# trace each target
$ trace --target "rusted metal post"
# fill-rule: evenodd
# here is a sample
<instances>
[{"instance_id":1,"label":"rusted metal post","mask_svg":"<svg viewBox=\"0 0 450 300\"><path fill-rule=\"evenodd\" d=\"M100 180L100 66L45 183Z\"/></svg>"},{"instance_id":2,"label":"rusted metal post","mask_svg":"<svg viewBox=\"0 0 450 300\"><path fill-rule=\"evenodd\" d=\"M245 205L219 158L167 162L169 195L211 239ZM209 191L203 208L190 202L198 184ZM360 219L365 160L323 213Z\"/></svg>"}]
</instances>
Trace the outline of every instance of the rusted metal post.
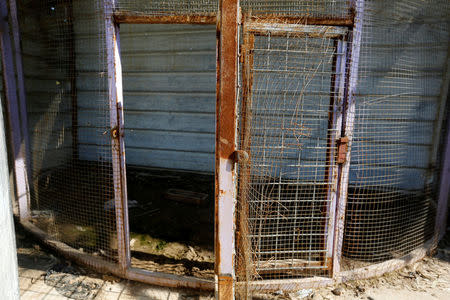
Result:
<instances>
[{"instance_id":1,"label":"rusted metal post","mask_svg":"<svg viewBox=\"0 0 450 300\"><path fill-rule=\"evenodd\" d=\"M0 1L0 46L2 50L3 78L7 105L9 114L10 134L12 145L12 153L14 161L14 168L16 191L16 198L18 202L20 219L25 221L30 215L30 204L28 184L28 178L25 161L25 142L22 133L22 128L20 120L20 109L19 100L17 93L16 75L14 69L14 60L13 49L8 21L8 9L6 1Z\"/></svg>"},{"instance_id":2,"label":"rusted metal post","mask_svg":"<svg viewBox=\"0 0 450 300\"><path fill-rule=\"evenodd\" d=\"M216 111L217 116L216 133L216 165L215 180L216 184L215 201L215 269L217 285L217 293L218 299L234 299L234 246L235 242L234 238L235 220L234 212L235 206L235 168L234 153L236 149L236 101L238 93L238 55L239 39L238 34L239 0L221 0L217 28L218 32L217 51L217 102Z\"/></svg>"},{"instance_id":3,"label":"rusted metal post","mask_svg":"<svg viewBox=\"0 0 450 300\"><path fill-rule=\"evenodd\" d=\"M353 129L355 114L355 93L357 85L359 59L360 53L361 39L363 22L364 0L353 0L353 5L355 13L355 18L353 30L351 36L351 45L347 55L347 59L346 66L349 67L348 86L344 96L341 137L348 137L348 149L351 149L353 134ZM345 215L347 202L349 177L350 161L350 155L351 151L347 151L345 162L339 166L339 180L337 193L335 225L333 260L333 277L337 277L340 271L345 219Z\"/></svg>"},{"instance_id":4,"label":"rusted metal post","mask_svg":"<svg viewBox=\"0 0 450 300\"><path fill-rule=\"evenodd\" d=\"M446 230L446 220L448 212L448 204L450 193L450 119L449 121L450 115L447 118L447 134L443 156L443 162L440 180L439 196L438 200L436 220L435 231L436 242L443 238L445 234Z\"/></svg>"},{"instance_id":5,"label":"rusted metal post","mask_svg":"<svg viewBox=\"0 0 450 300\"><path fill-rule=\"evenodd\" d=\"M105 28L107 58L110 113L111 139L112 149L112 159L114 190L115 200L116 222L119 265L123 273L125 274L130 265L129 230L126 179L125 148L124 141L123 104L122 75L122 70L120 52L119 29L118 24L115 23L113 16L114 0L104 0Z\"/></svg>"},{"instance_id":6,"label":"rusted metal post","mask_svg":"<svg viewBox=\"0 0 450 300\"><path fill-rule=\"evenodd\" d=\"M325 176L326 182L328 186L327 197L329 204L328 212L330 216L326 225L327 231L326 247L327 251L327 265L332 270L333 260L332 262L336 217L336 206L338 197L337 193L338 189L338 178L339 166L336 162L336 142L340 139L342 131L342 110L344 98L344 93L346 81L346 62L347 42L340 40L336 40L335 76L333 74L331 92L328 130L327 159L328 165Z\"/></svg>"}]
</instances>

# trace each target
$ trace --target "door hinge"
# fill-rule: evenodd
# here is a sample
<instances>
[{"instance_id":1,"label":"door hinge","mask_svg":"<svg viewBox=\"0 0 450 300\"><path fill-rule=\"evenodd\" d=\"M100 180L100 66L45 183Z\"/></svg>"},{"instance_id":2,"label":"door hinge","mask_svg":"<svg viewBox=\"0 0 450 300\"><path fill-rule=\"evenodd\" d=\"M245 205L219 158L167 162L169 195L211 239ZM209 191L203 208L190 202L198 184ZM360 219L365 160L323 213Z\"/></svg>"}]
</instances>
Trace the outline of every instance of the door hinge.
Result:
<instances>
[{"instance_id":1,"label":"door hinge","mask_svg":"<svg viewBox=\"0 0 450 300\"><path fill-rule=\"evenodd\" d=\"M347 158L348 147L349 139L348 137L342 137L337 140L337 162L338 164L342 164L346 162Z\"/></svg>"}]
</instances>

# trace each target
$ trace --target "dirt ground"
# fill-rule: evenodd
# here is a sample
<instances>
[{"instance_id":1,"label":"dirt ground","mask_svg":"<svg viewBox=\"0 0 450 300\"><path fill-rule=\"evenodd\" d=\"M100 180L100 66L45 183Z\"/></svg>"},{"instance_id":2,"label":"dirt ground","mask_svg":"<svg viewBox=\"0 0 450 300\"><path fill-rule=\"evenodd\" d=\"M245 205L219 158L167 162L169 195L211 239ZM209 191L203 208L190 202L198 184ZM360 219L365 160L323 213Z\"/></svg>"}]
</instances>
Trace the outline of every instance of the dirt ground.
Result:
<instances>
[{"instance_id":1,"label":"dirt ground","mask_svg":"<svg viewBox=\"0 0 450 300\"><path fill-rule=\"evenodd\" d=\"M112 276L97 273L84 267L77 266L51 252L16 224L17 251L18 255L20 283L22 299L186 299L214 299L214 293L203 293L191 290L181 290L160 288L120 279ZM409 300L450 299L450 230L446 237L440 244L434 255L398 271L390 273L378 278L346 283L335 286L312 290L307 289L288 294L276 293L265 295L255 295L254 299L312 299L316 300L325 299L405 299Z\"/></svg>"}]
</instances>

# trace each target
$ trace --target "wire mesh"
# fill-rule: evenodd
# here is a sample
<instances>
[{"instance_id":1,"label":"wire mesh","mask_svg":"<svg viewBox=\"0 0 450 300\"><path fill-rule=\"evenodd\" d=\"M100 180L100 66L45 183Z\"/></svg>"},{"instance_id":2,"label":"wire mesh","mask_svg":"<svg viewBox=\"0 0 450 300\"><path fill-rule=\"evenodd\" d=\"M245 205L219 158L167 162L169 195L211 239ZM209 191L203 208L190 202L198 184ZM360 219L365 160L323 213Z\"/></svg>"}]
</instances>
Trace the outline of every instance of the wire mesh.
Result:
<instances>
[{"instance_id":1,"label":"wire mesh","mask_svg":"<svg viewBox=\"0 0 450 300\"><path fill-rule=\"evenodd\" d=\"M111 149L109 129L109 108L107 87L106 66L104 34L102 11L97 2L87 1L20 1L18 9L22 41L27 110L29 124L30 154L27 160L31 175L31 222L51 237L83 252L103 257L107 260L114 260L116 256L114 241L115 228L114 209L105 205L114 197L111 161Z\"/></svg>"},{"instance_id":2,"label":"wire mesh","mask_svg":"<svg viewBox=\"0 0 450 300\"><path fill-rule=\"evenodd\" d=\"M347 17L351 15L350 7L351 1L345 0L281 0L242 0L241 5L244 12L250 13L253 15L273 15L286 16L319 17L332 18Z\"/></svg>"},{"instance_id":3,"label":"wire mesh","mask_svg":"<svg viewBox=\"0 0 450 300\"><path fill-rule=\"evenodd\" d=\"M351 1L345 0L294 0L242 0L240 4L244 13L250 13L254 15L267 15L290 16L338 18L343 18L351 16L350 5ZM116 10L141 15L216 15L219 8L219 0L198 0L194 1L164 0L141 0L137 1L123 0L118 0L116 6Z\"/></svg>"},{"instance_id":4,"label":"wire mesh","mask_svg":"<svg viewBox=\"0 0 450 300\"><path fill-rule=\"evenodd\" d=\"M338 180L329 173L335 166L336 145L330 142L339 125L333 121L333 103L347 86L337 88L336 77L347 78L348 70L342 71L335 66L345 53L334 38L303 35L252 34L244 31L243 55L239 125L239 146L248 153L248 159L239 163L237 217L237 251L236 268L239 281L298 278L330 275L330 228L334 230L332 191ZM447 101L441 99L448 57L450 3L445 0L365 0L355 113L343 250L343 268L349 270L405 255L422 245L433 236L437 203L436 192L439 154L433 150L439 146L440 132L436 132ZM103 1L59 0L46 1L28 0L18 2L29 126L30 148L27 165L31 172L31 221L50 236L80 251L115 261L117 254L108 91ZM242 0L243 13L296 17L308 16L326 18L351 16L350 1L262 1ZM150 15L215 15L219 1L119 1L115 9ZM149 184L139 170L131 175L137 186ZM167 33L163 25L158 25L162 36Z\"/></svg>"},{"instance_id":5,"label":"wire mesh","mask_svg":"<svg viewBox=\"0 0 450 300\"><path fill-rule=\"evenodd\" d=\"M343 268L350 269L402 256L422 245L433 236L437 200L436 195L437 174L434 165L433 148L438 146L439 137L433 139L433 131L439 122L440 96L448 50L449 30L448 24L449 6L448 1L397 1L393 3L386 1L365 1L364 21L363 26L352 152L343 252L345 258Z\"/></svg>"},{"instance_id":6,"label":"wire mesh","mask_svg":"<svg viewBox=\"0 0 450 300\"><path fill-rule=\"evenodd\" d=\"M185 0L140 0L136 1L124 0L118 0L115 9L119 11L130 12L134 14L147 15L215 15L218 10L218 0L197 0L193 1Z\"/></svg>"},{"instance_id":7,"label":"wire mesh","mask_svg":"<svg viewBox=\"0 0 450 300\"><path fill-rule=\"evenodd\" d=\"M271 33L256 35L244 31L244 63L241 68L244 75L240 111L240 148L248 153L249 159L239 167L238 232L237 274L240 281L251 280L299 278L314 275L326 275L331 266L327 258L327 245L329 241L328 225L331 221L331 202L330 193L337 179L329 176L335 145L328 142L336 133L336 124L329 124L330 110L340 91L333 86L337 75L344 77L336 67L336 62L346 54L338 51L336 39L325 37L272 36Z\"/></svg>"}]
</instances>

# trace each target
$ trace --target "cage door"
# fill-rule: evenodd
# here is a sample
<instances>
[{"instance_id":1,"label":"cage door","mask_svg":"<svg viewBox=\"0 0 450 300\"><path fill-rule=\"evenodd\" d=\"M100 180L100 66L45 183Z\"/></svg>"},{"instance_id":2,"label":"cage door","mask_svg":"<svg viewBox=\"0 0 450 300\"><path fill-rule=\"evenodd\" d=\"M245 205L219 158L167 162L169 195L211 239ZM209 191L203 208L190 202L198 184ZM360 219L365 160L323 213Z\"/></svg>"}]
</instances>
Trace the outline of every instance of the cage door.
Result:
<instances>
[{"instance_id":1,"label":"cage door","mask_svg":"<svg viewBox=\"0 0 450 300\"><path fill-rule=\"evenodd\" d=\"M243 43L241 51L241 65L242 87L239 108L238 133L241 157L239 161L238 176L237 229L236 239L237 249L236 272L238 281L295 278L310 276L327 276L331 274L333 240L337 182L336 142L340 134L340 107L344 94L346 29L338 27L246 22L243 27Z\"/></svg>"}]
</instances>

